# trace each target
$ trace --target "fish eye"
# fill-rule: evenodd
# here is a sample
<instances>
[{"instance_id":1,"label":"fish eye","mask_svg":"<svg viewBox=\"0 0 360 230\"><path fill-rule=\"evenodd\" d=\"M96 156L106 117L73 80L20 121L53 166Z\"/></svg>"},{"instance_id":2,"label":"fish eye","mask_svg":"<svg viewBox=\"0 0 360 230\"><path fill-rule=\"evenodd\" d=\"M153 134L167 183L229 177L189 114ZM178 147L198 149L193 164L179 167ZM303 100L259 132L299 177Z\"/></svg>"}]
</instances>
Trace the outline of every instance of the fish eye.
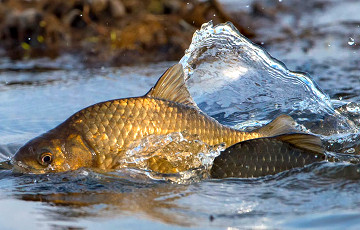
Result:
<instances>
[{"instance_id":1,"label":"fish eye","mask_svg":"<svg viewBox=\"0 0 360 230\"><path fill-rule=\"evenodd\" d=\"M52 161L52 153L50 152L45 152L43 153L42 153L40 157L40 161L39 161L41 165L45 166L49 165Z\"/></svg>"}]
</instances>

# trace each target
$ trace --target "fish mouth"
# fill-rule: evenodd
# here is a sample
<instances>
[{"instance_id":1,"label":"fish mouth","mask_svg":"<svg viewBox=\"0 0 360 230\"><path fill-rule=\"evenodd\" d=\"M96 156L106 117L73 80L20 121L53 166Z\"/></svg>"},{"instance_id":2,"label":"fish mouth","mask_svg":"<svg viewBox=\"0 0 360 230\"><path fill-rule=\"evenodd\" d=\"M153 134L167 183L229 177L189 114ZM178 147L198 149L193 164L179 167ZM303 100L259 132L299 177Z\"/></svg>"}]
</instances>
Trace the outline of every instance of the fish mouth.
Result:
<instances>
[{"instance_id":1,"label":"fish mouth","mask_svg":"<svg viewBox=\"0 0 360 230\"><path fill-rule=\"evenodd\" d=\"M6 160L8 161L4 161L0 162L0 170L9 170L13 169L13 162L12 164L11 160Z\"/></svg>"},{"instance_id":2,"label":"fish mouth","mask_svg":"<svg viewBox=\"0 0 360 230\"><path fill-rule=\"evenodd\" d=\"M27 167L23 166L23 164L19 163L13 159L11 160L9 160L0 162L0 170L11 170L15 173L25 173L30 172L30 169Z\"/></svg>"},{"instance_id":3,"label":"fish mouth","mask_svg":"<svg viewBox=\"0 0 360 230\"><path fill-rule=\"evenodd\" d=\"M13 159L9 161L9 164L11 164L11 168L10 168L14 173L31 174L44 174L45 172L45 170L35 168L25 164L21 161L17 161Z\"/></svg>"}]
</instances>

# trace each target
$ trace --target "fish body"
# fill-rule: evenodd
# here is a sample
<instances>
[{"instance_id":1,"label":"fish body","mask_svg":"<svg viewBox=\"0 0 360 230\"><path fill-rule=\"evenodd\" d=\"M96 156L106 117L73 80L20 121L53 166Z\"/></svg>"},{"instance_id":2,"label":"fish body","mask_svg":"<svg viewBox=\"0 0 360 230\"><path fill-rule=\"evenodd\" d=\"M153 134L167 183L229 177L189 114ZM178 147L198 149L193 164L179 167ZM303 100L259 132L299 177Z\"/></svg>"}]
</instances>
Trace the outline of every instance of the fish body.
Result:
<instances>
[{"instance_id":1,"label":"fish body","mask_svg":"<svg viewBox=\"0 0 360 230\"><path fill-rule=\"evenodd\" d=\"M246 140L283 134L292 131L293 119L288 116L281 116L266 126L253 132L243 132L222 125L212 118L202 113L192 99L185 85L182 66L177 64L166 71L154 86L145 96L106 101L88 107L76 113L58 126L44 134L31 140L18 150L13 159L15 170L23 172L40 173L74 170L82 167L95 168L103 170L109 170L124 167L121 163L130 145L135 142L151 135L164 135L176 132L185 132L191 135L195 135L197 139L211 146L224 143L229 146ZM155 157L149 159L148 169L163 173L171 173L183 170L175 168L164 158Z\"/></svg>"},{"instance_id":2,"label":"fish body","mask_svg":"<svg viewBox=\"0 0 360 230\"><path fill-rule=\"evenodd\" d=\"M290 135L254 139L238 143L225 149L219 156L215 158L210 173L212 178L225 178L229 177L240 178L247 178L260 177L274 174L295 168L300 168L312 163L325 160L325 155L320 153L319 151L315 152L310 150L306 150L298 147L285 140L292 137L292 141L300 139L309 138L310 142L314 140L311 135L301 134L288 134Z\"/></svg>"},{"instance_id":3,"label":"fish body","mask_svg":"<svg viewBox=\"0 0 360 230\"><path fill-rule=\"evenodd\" d=\"M82 110L75 114L57 128L59 131L55 130L52 132L61 132L61 130L74 130L73 133L78 133L82 140L95 155L93 166L103 169L112 169L118 167L119 159L124 156L125 152L134 141L140 140L149 135L164 135L175 132L186 132L191 135L195 135L205 143L212 146L220 143L224 143L229 146L238 142L252 138L257 138L261 134L253 133L241 132L222 125L215 120L205 115L195 108L178 103L161 99L146 97L136 97L109 101L97 104Z\"/></svg>"}]
</instances>

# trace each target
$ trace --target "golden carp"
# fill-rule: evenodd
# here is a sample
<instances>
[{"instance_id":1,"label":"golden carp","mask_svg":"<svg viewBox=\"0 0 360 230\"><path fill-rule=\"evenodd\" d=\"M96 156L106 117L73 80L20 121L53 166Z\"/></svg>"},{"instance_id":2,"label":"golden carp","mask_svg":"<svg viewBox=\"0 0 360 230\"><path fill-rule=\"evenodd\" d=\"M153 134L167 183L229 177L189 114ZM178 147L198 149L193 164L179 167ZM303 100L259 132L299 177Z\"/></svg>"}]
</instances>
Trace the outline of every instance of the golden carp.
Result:
<instances>
[{"instance_id":1,"label":"golden carp","mask_svg":"<svg viewBox=\"0 0 360 230\"><path fill-rule=\"evenodd\" d=\"M135 142L151 135L165 135L175 132L185 132L191 135L196 135L199 140L211 146L223 143L227 146L250 139L273 136L293 132L293 119L287 115L282 115L266 126L254 132L243 132L222 125L212 118L202 113L192 99L185 85L183 69L181 64L176 64L164 73L153 88L145 96L106 101L93 105L81 110L53 129L31 140L18 150L13 158L14 170L22 172L38 173L57 172L72 170L84 167L108 170L126 167L120 163L130 145ZM172 173L185 170L189 167L176 167L166 159L156 156L148 160L148 169L162 173ZM319 138L311 135L306 135L305 140L316 145L307 145L302 138L298 143L294 141L295 145L315 151L321 151L321 143Z\"/></svg>"}]
</instances>

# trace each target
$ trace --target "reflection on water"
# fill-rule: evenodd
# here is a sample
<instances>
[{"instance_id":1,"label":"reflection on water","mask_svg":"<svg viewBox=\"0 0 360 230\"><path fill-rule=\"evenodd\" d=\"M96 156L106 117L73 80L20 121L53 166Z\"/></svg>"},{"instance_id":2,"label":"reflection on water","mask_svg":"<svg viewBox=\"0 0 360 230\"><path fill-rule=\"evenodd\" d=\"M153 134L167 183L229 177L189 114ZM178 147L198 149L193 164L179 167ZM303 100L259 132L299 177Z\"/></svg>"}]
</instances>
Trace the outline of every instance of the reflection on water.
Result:
<instances>
[{"instance_id":1,"label":"reflection on water","mask_svg":"<svg viewBox=\"0 0 360 230\"><path fill-rule=\"evenodd\" d=\"M276 228L301 227L303 223L311 223L316 219L323 221L320 226L331 227L331 223L326 220L335 213L328 210L337 210L338 220L337 225L344 226L350 218L352 224L359 224L354 212L360 203L358 197L360 190L358 183L360 176L360 165L348 164L317 163L301 169L296 169L273 176L257 179L243 179L209 180L188 185L182 185L166 183L160 181L133 179L129 177L120 178L83 170L76 172L59 174L58 176L50 175L37 176L1 174L1 185L7 184L8 188L1 186L2 194L9 194L4 197L0 196L0 204L8 205L11 212L17 211L18 201L9 202L9 198L25 201L24 209L34 213L35 219L29 219L29 226L82 227L93 229L102 225L112 228L116 226L126 226L130 220L130 226L144 228L151 222L154 229L174 227L200 228L221 228L225 226L239 228ZM7 216L5 209L0 209L0 216Z\"/></svg>"},{"instance_id":2,"label":"reflection on water","mask_svg":"<svg viewBox=\"0 0 360 230\"><path fill-rule=\"evenodd\" d=\"M92 217L109 218L115 218L118 216L143 216L149 219L162 222L167 224L185 226L189 226L193 225L194 219L189 218L180 214L186 210L186 207L177 204L176 201L182 197L192 194L186 191L186 185L153 185L149 188L138 188L134 186L128 191L119 191L97 192L89 191L73 193L74 192L64 193L36 194L32 193L19 195L14 196L18 199L29 201L38 201L61 207L60 209L49 210L48 217L54 221L59 220L64 220L76 218L88 218ZM172 210L170 213L168 210Z\"/></svg>"}]
</instances>

